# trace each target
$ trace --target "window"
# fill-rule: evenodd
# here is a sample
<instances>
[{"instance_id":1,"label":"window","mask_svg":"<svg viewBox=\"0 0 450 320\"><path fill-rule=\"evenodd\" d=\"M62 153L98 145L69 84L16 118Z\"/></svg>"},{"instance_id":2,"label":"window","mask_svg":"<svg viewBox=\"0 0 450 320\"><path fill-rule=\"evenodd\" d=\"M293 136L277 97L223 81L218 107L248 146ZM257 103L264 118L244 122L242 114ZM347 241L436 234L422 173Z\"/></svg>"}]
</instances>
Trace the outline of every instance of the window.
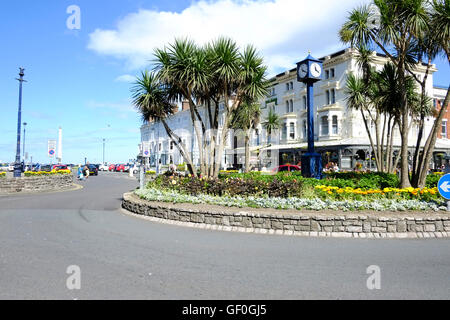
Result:
<instances>
[{"instance_id":1,"label":"window","mask_svg":"<svg viewBox=\"0 0 450 320\"><path fill-rule=\"evenodd\" d=\"M170 143L170 150L173 150L174 148L174 143L172 140Z\"/></svg>"},{"instance_id":2,"label":"window","mask_svg":"<svg viewBox=\"0 0 450 320\"><path fill-rule=\"evenodd\" d=\"M293 90L293 82L291 82L290 85L290 89Z\"/></svg>"},{"instance_id":3,"label":"window","mask_svg":"<svg viewBox=\"0 0 450 320\"><path fill-rule=\"evenodd\" d=\"M303 107L306 111L307 107L307 100L306 96L303 96Z\"/></svg>"},{"instance_id":4,"label":"window","mask_svg":"<svg viewBox=\"0 0 450 320\"><path fill-rule=\"evenodd\" d=\"M294 123L290 123L290 139L295 139L295 127Z\"/></svg>"},{"instance_id":5,"label":"window","mask_svg":"<svg viewBox=\"0 0 450 320\"><path fill-rule=\"evenodd\" d=\"M286 112L288 113L292 113L293 111L293 100L287 100L286 103Z\"/></svg>"},{"instance_id":6,"label":"window","mask_svg":"<svg viewBox=\"0 0 450 320\"><path fill-rule=\"evenodd\" d=\"M328 129L328 118L327 116L323 116L321 119L322 135L327 135L329 134Z\"/></svg>"},{"instance_id":7,"label":"window","mask_svg":"<svg viewBox=\"0 0 450 320\"><path fill-rule=\"evenodd\" d=\"M442 138L447 138L447 120L443 120L442 123L442 127L441 134Z\"/></svg>"},{"instance_id":8,"label":"window","mask_svg":"<svg viewBox=\"0 0 450 320\"><path fill-rule=\"evenodd\" d=\"M336 135L338 134L338 118L335 114L332 118L332 133Z\"/></svg>"},{"instance_id":9,"label":"window","mask_svg":"<svg viewBox=\"0 0 450 320\"><path fill-rule=\"evenodd\" d=\"M163 144L159 143L159 151L163 150L162 149L162 145Z\"/></svg>"},{"instance_id":10,"label":"window","mask_svg":"<svg viewBox=\"0 0 450 320\"><path fill-rule=\"evenodd\" d=\"M286 83L286 91L289 91L290 87L290 84L288 83Z\"/></svg>"},{"instance_id":11,"label":"window","mask_svg":"<svg viewBox=\"0 0 450 320\"><path fill-rule=\"evenodd\" d=\"M326 104L329 105L330 103L330 92L328 89L326 92Z\"/></svg>"},{"instance_id":12,"label":"window","mask_svg":"<svg viewBox=\"0 0 450 320\"><path fill-rule=\"evenodd\" d=\"M335 89L331 89L331 104L334 104L335 102Z\"/></svg>"},{"instance_id":13,"label":"window","mask_svg":"<svg viewBox=\"0 0 450 320\"><path fill-rule=\"evenodd\" d=\"M326 70L325 73L325 78L328 79L329 79L330 74L329 70Z\"/></svg>"},{"instance_id":14,"label":"window","mask_svg":"<svg viewBox=\"0 0 450 320\"><path fill-rule=\"evenodd\" d=\"M303 120L303 138L306 139L307 139L307 124L306 120Z\"/></svg>"},{"instance_id":15,"label":"window","mask_svg":"<svg viewBox=\"0 0 450 320\"><path fill-rule=\"evenodd\" d=\"M282 139L285 140L287 136L287 124L285 123L283 124L282 135Z\"/></svg>"},{"instance_id":16,"label":"window","mask_svg":"<svg viewBox=\"0 0 450 320\"><path fill-rule=\"evenodd\" d=\"M330 77L333 78L335 77L335 70L333 67L330 71Z\"/></svg>"}]
</instances>

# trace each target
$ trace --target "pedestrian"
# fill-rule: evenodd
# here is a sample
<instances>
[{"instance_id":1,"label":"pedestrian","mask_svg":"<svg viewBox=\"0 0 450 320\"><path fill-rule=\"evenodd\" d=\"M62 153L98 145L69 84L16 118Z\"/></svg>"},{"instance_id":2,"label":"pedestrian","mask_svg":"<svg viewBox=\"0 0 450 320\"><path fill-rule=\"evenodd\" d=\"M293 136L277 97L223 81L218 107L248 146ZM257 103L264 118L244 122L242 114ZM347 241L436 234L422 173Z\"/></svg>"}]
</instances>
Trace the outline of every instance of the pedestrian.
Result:
<instances>
[{"instance_id":1,"label":"pedestrian","mask_svg":"<svg viewBox=\"0 0 450 320\"><path fill-rule=\"evenodd\" d=\"M80 163L80 165L78 167L77 175L79 180L82 180L80 181L84 180L83 167Z\"/></svg>"},{"instance_id":2,"label":"pedestrian","mask_svg":"<svg viewBox=\"0 0 450 320\"><path fill-rule=\"evenodd\" d=\"M89 171L89 167L86 165L85 164L84 170L84 174L86 181L89 177L90 172Z\"/></svg>"}]
</instances>

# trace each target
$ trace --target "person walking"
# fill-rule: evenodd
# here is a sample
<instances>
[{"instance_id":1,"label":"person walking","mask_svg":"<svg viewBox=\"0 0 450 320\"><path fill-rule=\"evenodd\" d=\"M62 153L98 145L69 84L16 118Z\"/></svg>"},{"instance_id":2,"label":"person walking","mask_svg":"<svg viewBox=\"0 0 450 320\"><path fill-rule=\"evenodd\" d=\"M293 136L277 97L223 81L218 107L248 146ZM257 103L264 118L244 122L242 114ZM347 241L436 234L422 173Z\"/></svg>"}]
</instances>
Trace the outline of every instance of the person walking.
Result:
<instances>
[{"instance_id":1,"label":"person walking","mask_svg":"<svg viewBox=\"0 0 450 320\"><path fill-rule=\"evenodd\" d=\"M88 179L90 174L88 165L85 165L84 170L84 175L86 180Z\"/></svg>"},{"instance_id":2,"label":"person walking","mask_svg":"<svg viewBox=\"0 0 450 320\"><path fill-rule=\"evenodd\" d=\"M84 172L83 167L81 164L78 166L77 177L78 175L78 180L82 181L83 179L84 181L84 177L83 170Z\"/></svg>"}]
</instances>

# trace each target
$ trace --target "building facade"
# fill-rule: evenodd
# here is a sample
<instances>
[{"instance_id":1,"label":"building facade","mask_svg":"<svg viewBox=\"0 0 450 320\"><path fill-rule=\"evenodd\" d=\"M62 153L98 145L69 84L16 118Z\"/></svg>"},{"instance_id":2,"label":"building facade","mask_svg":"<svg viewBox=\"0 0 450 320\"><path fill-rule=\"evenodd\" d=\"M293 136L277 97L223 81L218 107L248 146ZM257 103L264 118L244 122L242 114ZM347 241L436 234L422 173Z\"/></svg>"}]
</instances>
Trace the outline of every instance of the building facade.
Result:
<instances>
[{"instance_id":1,"label":"building facade","mask_svg":"<svg viewBox=\"0 0 450 320\"><path fill-rule=\"evenodd\" d=\"M346 82L349 74L363 75L356 61L356 51L349 48L319 59L323 61L322 80L314 84L314 132L316 151L322 154L324 164L331 162L337 163L340 169L351 170L359 163L366 168L375 168L370 143L360 111L349 108L346 99ZM264 168L271 169L283 164L296 164L300 162L301 154L307 150L307 126L306 85L297 81L296 68L277 74L270 82L269 94L261 103L261 122L253 133L251 140L251 165L256 168ZM148 141L153 151L150 161L150 166L184 163L182 158L160 123L151 122L141 127L142 141ZM167 119L168 124L182 139L192 156L194 164L198 164L198 149L187 104L183 104L176 113ZM228 135L223 158L221 164L223 168L240 168L244 162L243 140L238 133L232 132ZM450 153L450 142L448 138L449 115L447 111L436 145L434 162L438 163L441 156ZM433 73L437 71L434 66L430 69L426 85L427 95L433 98L436 106L440 108L447 90L433 85ZM264 129L264 122L271 110L281 118L281 128L272 133L270 137ZM380 54L373 54L374 66L379 71L387 61L387 58ZM417 126L412 124L409 139L412 155L417 137ZM393 144L397 150L402 146L398 128L393 128ZM435 119L431 116L425 120L425 137L427 137ZM418 65L415 70L418 77L423 77L426 70L426 66ZM200 113L206 116L206 108L200 108ZM222 114L219 119L219 128L223 122Z\"/></svg>"}]
</instances>

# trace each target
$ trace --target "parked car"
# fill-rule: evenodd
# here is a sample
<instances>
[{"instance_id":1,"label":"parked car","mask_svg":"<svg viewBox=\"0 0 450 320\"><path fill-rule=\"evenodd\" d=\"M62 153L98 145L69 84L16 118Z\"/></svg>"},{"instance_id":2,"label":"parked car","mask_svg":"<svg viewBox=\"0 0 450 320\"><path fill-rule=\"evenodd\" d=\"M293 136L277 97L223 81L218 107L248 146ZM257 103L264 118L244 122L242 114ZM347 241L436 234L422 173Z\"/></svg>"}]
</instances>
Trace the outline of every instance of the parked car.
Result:
<instances>
[{"instance_id":1,"label":"parked car","mask_svg":"<svg viewBox=\"0 0 450 320\"><path fill-rule=\"evenodd\" d=\"M301 169L300 167L296 165L292 165L288 164L289 165L282 165L277 167L273 169L273 172L288 172L301 171Z\"/></svg>"},{"instance_id":2,"label":"parked car","mask_svg":"<svg viewBox=\"0 0 450 320\"><path fill-rule=\"evenodd\" d=\"M89 175L91 175L98 176L98 172L99 170L97 166L93 164L89 164L88 166L89 170Z\"/></svg>"},{"instance_id":3,"label":"parked car","mask_svg":"<svg viewBox=\"0 0 450 320\"><path fill-rule=\"evenodd\" d=\"M126 172L126 165L124 164L119 164L117 165L116 166L115 171L118 172Z\"/></svg>"},{"instance_id":4,"label":"parked car","mask_svg":"<svg viewBox=\"0 0 450 320\"><path fill-rule=\"evenodd\" d=\"M108 169L111 173L111 171L115 171L116 164L115 166L115 164L111 164L111 166L110 164Z\"/></svg>"},{"instance_id":5,"label":"parked car","mask_svg":"<svg viewBox=\"0 0 450 320\"><path fill-rule=\"evenodd\" d=\"M51 172L52 170L52 166L50 165L43 165L35 169L36 171L47 172Z\"/></svg>"},{"instance_id":6,"label":"parked car","mask_svg":"<svg viewBox=\"0 0 450 320\"><path fill-rule=\"evenodd\" d=\"M106 165L104 164L100 164L102 165L99 165L99 170L102 171L108 171L109 169L110 168Z\"/></svg>"}]
</instances>

